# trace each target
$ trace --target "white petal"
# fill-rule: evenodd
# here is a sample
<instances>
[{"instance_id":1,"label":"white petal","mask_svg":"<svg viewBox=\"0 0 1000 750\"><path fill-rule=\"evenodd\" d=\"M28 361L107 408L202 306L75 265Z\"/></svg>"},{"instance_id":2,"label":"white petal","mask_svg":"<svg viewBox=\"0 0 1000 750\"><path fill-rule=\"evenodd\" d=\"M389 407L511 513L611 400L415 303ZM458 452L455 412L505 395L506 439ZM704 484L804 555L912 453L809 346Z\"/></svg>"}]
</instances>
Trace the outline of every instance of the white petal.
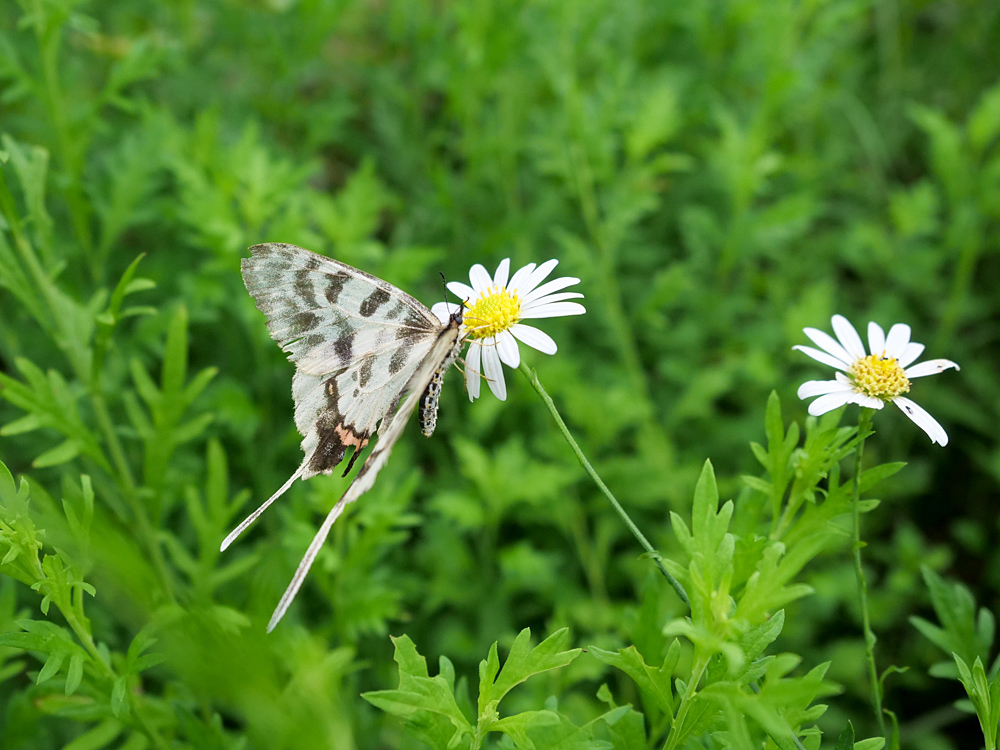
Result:
<instances>
[{"instance_id":1,"label":"white petal","mask_svg":"<svg viewBox=\"0 0 1000 750\"><path fill-rule=\"evenodd\" d=\"M579 283L579 279L572 277L561 277L540 285L529 293L522 296L525 303L538 299L548 294L553 293L572 285Z\"/></svg>"},{"instance_id":2,"label":"white petal","mask_svg":"<svg viewBox=\"0 0 1000 750\"><path fill-rule=\"evenodd\" d=\"M502 365L495 346L485 345L482 354L484 376L486 376L490 389L498 399L502 401L506 399L506 390Z\"/></svg>"},{"instance_id":3,"label":"white petal","mask_svg":"<svg viewBox=\"0 0 1000 750\"><path fill-rule=\"evenodd\" d=\"M477 342L473 341L470 345L466 357L465 368L466 366L466 387L471 402L480 396L480 385L482 380L481 359L482 346Z\"/></svg>"},{"instance_id":4,"label":"white petal","mask_svg":"<svg viewBox=\"0 0 1000 750\"><path fill-rule=\"evenodd\" d=\"M505 258L499 264L493 279L493 284L500 288L504 288L508 282L509 276L509 267L510 263L509 258Z\"/></svg>"},{"instance_id":5,"label":"white petal","mask_svg":"<svg viewBox=\"0 0 1000 750\"><path fill-rule=\"evenodd\" d=\"M447 287L450 292L460 299L473 302L479 297L479 293L470 286L460 282L454 281L447 283Z\"/></svg>"},{"instance_id":6,"label":"white petal","mask_svg":"<svg viewBox=\"0 0 1000 750\"><path fill-rule=\"evenodd\" d=\"M525 319L536 318L547 318L583 314L587 311L583 306L577 303L569 302L557 302L524 311L522 311L521 318Z\"/></svg>"},{"instance_id":7,"label":"white petal","mask_svg":"<svg viewBox=\"0 0 1000 750\"><path fill-rule=\"evenodd\" d=\"M585 297L582 293L574 292L561 292L563 293L549 294L541 298L537 298L529 302L522 304L522 310L527 309L531 309L551 303L562 301L569 299L576 299Z\"/></svg>"},{"instance_id":8,"label":"white petal","mask_svg":"<svg viewBox=\"0 0 1000 750\"><path fill-rule=\"evenodd\" d=\"M459 310L460 305L456 303L444 302L438 302L433 305L431 309L432 313L444 324L448 323L451 315Z\"/></svg>"},{"instance_id":9,"label":"white petal","mask_svg":"<svg viewBox=\"0 0 1000 750\"><path fill-rule=\"evenodd\" d=\"M868 336L870 353L879 356L885 351L885 334L881 326L874 322L869 322L868 327Z\"/></svg>"},{"instance_id":10,"label":"white petal","mask_svg":"<svg viewBox=\"0 0 1000 750\"><path fill-rule=\"evenodd\" d=\"M948 443L948 437L942 426L928 413L921 407L906 397L897 397L894 402L915 424L925 431L932 441L943 446Z\"/></svg>"},{"instance_id":11,"label":"white petal","mask_svg":"<svg viewBox=\"0 0 1000 750\"><path fill-rule=\"evenodd\" d=\"M792 349L801 351L814 359L837 369L845 371L848 369L846 364L837 358L825 352L805 346L797 345Z\"/></svg>"},{"instance_id":12,"label":"white petal","mask_svg":"<svg viewBox=\"0 0 1000 750\"><path fill-rule=\"evenodd\" d=\"M555 354L557 350L556 342L547 334L535 327L522 324L516 324L510 329L510 333L519 340L531 347L546 354Z\"/></svg>"},{"instance_id":13,"label":"white petal","mask_svg":"<svg viewBox=\"0 0 1000 750\"><path fill-rule=\"evenodd\" d=\"M512 289L512 291L517 291L520 296L525 297L531 293L552 271L558 263L558 259L552 259L543 263L539 266L525 279L521 281L516 289Z\"/></svg>"},{"instance_id":14,"label":"white petal","mask_svg":"<svg viewBox=\"0 0 1000 750\"><path fill-rule=\"evenodd\" d=\"M519 349L515 340L510 331L502 331L495 338L497 351L501 362L512 368L517 368L520 363L520 358Z\"/></svg>"},{"instance_id":15,"label":"white petal","mask_svg":"<svg viewBox=\"0 0 1000 750\"><path fill-rule=\"evenodd\" d=\"M848 392L854 390L850 384L837 381L807 381L800 386L797 391L797 396L801 399L807 399L815 396L838 392Z\"/></svg>"},{"instance_id":16,"label":"white petal","mask_svg":"<svg viewBox=\"0 0 1000 750\"><path fill-rule=\"evenodd\" d=\"M832 317L831 322L838 339L843 346L851 356L851 361L862 358L866 355L863 343L855 328L845 317L838 314Z\"/></svg>"},{"instance_id":17,"label":"white petal","mask_svg":"<svg viewBox=\"0 0 1000 750\"><path fill-rule=\"evenodd\" d=\"M901 367L906 368L912 363L923 353L925 347L922 343L910 342L904 349L900 356L897 358L897 362Z\"/></svg>"},{"instance_id":18,"label":"white petal","mask_svg":"<svg viewBox=\"0 0 1000 750\"><path fill-rule=\"evenodd\" d=\"M476 263L470 270L470 279L473 289L481 293L487 290L492 284L492 278L483 265Z\"/></svg>"},{"instance_id":19,"label":"white petal","mask_svg":"<svg viewBox=\"0 0 1000 750\"><path fill-rule=\"evenodd\" d=\"M806 328L802 330L809 338L823 350L839 360L847 367L853 364L856 358L851 356L843 346L830 336L821 330L813 328Z\"/></svg>"},{"instance_id":20,"label":"white petal","mask_svg":"<svg viewBox=\"0 0 1000 750\"><path fill-rule=\"evenodd\" d=\"M525 279L529 277L536 267L535 263L530 263L517 271L509 281L507 285L508 291L515 292Z\"/></svg>"},{"instance_id":21,"label":"white petal","mask_svg":"<svg viewBox=\"0 0 1000 750\"><path fill-rule=\"evenodd\" d=\"M889 358L898 358L904 351L910 340L911 330L910 326L903 324L894 324L890 330L886 339L885 346L885 356Z\"/></svg>"},{"instance_id":22,"label":"white petal","mask_svg":"<svg viewBox=\"0 0 1000 750\"><path fill-rule=\"evenodd\" d=\"M809 404L808 413L813 416L819 416L844 405L851 402L852 392L837 392L821 396Z\"/></svg>"},{"instance_id":23,"label":"white petal","mask_svg":"<svg viewBox=\"0 0 1000 750\"><path fill-rule=\"evenodd\" d=\"M956 363L945 359L936 359L927 361L911 366L903 372L907 378L914 378L937 374L951 368L961 369Z\"/></svg>"},{"instance_id":24,"label":"white petal","mask_svg":"<svg viewBox=\"0 0 1000 750\"><path fill-rule=\"evenodd\" d=\"M885 402L880 399L870 396L864 394L858 393L853 401L855 403L861 406L877 410L881 410L884 406Z\"/></svg>"}]
</instances>

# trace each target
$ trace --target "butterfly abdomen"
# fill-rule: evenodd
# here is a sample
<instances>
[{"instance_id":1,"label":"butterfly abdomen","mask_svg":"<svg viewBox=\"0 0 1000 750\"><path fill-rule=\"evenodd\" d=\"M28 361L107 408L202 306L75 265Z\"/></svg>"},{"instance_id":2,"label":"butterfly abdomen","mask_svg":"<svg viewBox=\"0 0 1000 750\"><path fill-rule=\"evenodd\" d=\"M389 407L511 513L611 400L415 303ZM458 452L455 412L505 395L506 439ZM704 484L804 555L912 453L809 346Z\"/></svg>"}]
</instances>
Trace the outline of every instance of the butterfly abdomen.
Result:
<instances>
[{"instance_id":1,"label":"butterfly abdomen","mask_svg":"<svg viewBox=\"0 0 1000 750\"><path fill-rule=\"evenodd\" d=\"M444 377L444 369L438 369L433 375L431 380L420 400L419 407L419 417L421 429L425 436L430 437L433 433L436 427L439 399Z\"/></svg>"},{"instance_id":2,"label":"butterfly abdomen","mask_svg":"<svg viewBox=\"0 0 1000 750\"><path fill-rule=\"evenodd\" d=\"M458 358L465 340L460 335L455 341L443 362L434 372L419 402L419 419L422 432L427 438L432 435L436 427L439 399L445 373ZM448 328L456 328L461 325L461 312L453 316Z\"/></svg>"}]
</instances>

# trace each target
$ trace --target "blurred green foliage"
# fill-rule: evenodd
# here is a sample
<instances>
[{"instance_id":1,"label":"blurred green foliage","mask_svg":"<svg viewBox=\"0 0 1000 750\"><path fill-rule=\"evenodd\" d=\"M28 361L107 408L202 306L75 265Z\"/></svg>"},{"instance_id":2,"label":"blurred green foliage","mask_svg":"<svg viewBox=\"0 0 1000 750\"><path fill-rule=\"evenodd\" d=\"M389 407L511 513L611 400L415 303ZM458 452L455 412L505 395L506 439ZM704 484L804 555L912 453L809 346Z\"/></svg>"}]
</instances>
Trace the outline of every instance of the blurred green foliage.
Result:
<instances>
[{"instance_id":1,"label":"blurred green foliage","mask_svg":"<svg viewBox=\"0 0 1000 750\"><path fill-rule=\"evenodd\" d=\"M1000 294L1000 78L1000 5L956 0L869 3L856 0L672 3L637 0L435 3L418 0L17 1L0 4L0 460L0 723L0 748L250 748L515 747L794 747L876 747L845 519L853 480L840 472L854 435L832 417L804 422L796 385L827 374L789 348L838 311L858 324L908 322L931 356L957 360L963 371L915 384L912 395L945 425L952 442L941 450L893 408L879 413L867 444L864 504L871 607L887 698L907 749L994 747L1000 704L991 615L1000 581L996 500L1000 498ZM224 556L218 544L242 514L278 487L300 461L289 390L292 373L239 280L239 258L260 241L292 242L365 269L432 303L441 297L438 269L459 280L473 262L560 260L559 272L580 277L588 315L546 322L561 352L527 355L596 467L692 596L686 610L576 463L526 382L512 374L507 402L468 402L451 376L433 441L409 428L375 487L339 521L287 620L269 637L263 627L318 522L350 480L323 476L298 485Z\"/></svg>"}]
</instances>

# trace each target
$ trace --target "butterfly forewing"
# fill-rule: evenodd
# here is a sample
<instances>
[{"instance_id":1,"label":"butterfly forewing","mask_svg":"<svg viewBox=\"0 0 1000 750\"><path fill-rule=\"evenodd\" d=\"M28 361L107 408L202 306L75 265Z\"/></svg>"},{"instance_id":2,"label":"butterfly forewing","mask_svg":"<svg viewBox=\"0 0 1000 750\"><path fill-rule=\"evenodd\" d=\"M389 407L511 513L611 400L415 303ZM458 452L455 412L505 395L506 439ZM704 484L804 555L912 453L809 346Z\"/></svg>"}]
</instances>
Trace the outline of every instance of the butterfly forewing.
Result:
<instances>
[{"instance_id":1,"label":"butterfly forewing","mask_svg":"<svg viewBox=\"0 0 1000 750\"><path fill-rule=\"evenodd\" d=\"M301 478L331 472L353 447L352 462L369 441L378 423L394 409L398 398L435 341L443 324L421 303L395 287L357 269L291 245L270 243L251 247L252 257L242 262L245 284L267 319L269 331L296 364L293 388L296 427L304 437L302 447L307 459Z\"/></svg>"}]
</instances>

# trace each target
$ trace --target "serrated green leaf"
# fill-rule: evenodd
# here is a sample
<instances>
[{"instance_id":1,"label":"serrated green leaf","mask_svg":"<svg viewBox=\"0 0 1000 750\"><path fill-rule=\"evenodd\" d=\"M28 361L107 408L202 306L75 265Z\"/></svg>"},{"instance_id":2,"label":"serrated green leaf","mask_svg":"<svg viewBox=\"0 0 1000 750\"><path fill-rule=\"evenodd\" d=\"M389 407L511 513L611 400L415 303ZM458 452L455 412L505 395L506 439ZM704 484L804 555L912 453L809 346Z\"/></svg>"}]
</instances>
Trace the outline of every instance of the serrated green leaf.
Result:
<instances>
[{"instance_id":1,"label":"serrated green leaf","mask_svg":"<svg viewBox=\"0 0 1000 750\"><path fill-rule=\"evenodd\" d=\"M588 653L603 663L613 666L627 674L641 689L652 697L656 705L669 717L674 713L673 696L671 688L672 673L680 654L679 643L675 640L668 654L668 659L672 659L673 663L665 662L663 666L656 668L647 665L634 645L614 652L592 646L588 647ZM678 646L675 650L674 645Z\"/></svg>"},{"instance_id":2,"label":"serrated green leaf","mask_svg":"<svg viewBox=\"0 0 1000 750\"><path fill-rule=\"evenodd\" d=\"M426 658L419 654L414 643L406 634L399 637L390 637L394 645L394 660L398 665L401 675L424 677L429 677Z\"/></svg>"},{"instance_id":3,"label":"serrated green leaf","mask_svg":"<svg viewBox=\"0 0 1000 750\"><path fill-rule=\"evenodd\" d=\"M577 658L581 652L580 648L566 650L565 646L569 643L569 628L563 628L555 632L535 647L529 650L530 638L530 629L525 628L516 637L502 669L493 686L493 700L500 701L509 690L536 674L566 666Z\"/></svg>"},{"instance_id":4,"label":"serrated green leaf","mask_svg":"<svg viewBox=\"0 0 1000 750\"><path fill-rule=\"evenodd\" d=\"M765 622L750 629L740 638L740 644L748 660L756 659L764 650L768 646L775 641L782 631L785 620L784 609L778 611Z\"/></svg>"}]
</instances>

